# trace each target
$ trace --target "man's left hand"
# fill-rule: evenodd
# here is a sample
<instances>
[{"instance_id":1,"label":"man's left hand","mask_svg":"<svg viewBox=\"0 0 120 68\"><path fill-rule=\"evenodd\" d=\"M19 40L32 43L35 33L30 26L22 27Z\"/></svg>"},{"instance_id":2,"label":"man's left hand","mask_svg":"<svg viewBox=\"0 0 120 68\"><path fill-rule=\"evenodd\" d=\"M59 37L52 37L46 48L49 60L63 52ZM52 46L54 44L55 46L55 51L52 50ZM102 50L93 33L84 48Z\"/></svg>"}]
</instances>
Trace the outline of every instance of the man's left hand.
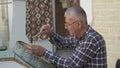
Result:
<instances>
[{"instance_id":1,"label":"man's left hand","mask_svg":"<svg viewBox=\"0 0 120 68\"><path fill-rule=\"evenodd\" d=\"M40 57L43 56L44 53L46 49L38 45L32 45L31 48L34 54L40 56Z\"/></svg>"}]
</instances>

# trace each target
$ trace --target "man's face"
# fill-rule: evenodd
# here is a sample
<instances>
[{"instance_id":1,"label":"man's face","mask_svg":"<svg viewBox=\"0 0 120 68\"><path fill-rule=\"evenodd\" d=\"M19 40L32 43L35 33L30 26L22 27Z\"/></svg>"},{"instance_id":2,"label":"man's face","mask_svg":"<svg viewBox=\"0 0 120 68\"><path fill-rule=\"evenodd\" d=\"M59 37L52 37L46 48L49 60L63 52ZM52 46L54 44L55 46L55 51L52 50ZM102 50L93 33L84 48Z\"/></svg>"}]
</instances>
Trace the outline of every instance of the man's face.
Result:
<instances>
[{"instance_id":1,"label":"man's face","mask_svg":"<svg viewBox=\"0 0 120 68\"><path fill-rule=\"evenodd\" d=\"M73 21L72 18L72 17L73 16L69 15L65 17L65 29L67 29L70 35L74 35L74 37L78 28L77 21Z\"/></svg>"}]
</instances>

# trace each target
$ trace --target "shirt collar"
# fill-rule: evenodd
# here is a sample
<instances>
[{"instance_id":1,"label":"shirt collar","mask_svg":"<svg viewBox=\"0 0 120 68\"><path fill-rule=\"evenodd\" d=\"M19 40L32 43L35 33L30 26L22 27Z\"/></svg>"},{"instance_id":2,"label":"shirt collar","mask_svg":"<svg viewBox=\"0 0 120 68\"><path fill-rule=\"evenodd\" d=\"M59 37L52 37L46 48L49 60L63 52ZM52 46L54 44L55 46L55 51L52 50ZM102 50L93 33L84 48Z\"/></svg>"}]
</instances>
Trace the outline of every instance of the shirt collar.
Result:
<instances>
[{"instance_id":1,"label":"shirt collar","mask_svg":"<svg viewBox=\"0 0 120 68\"><path fill-rule=\"evenodd\" d=\"M82 34L80 38L76 38L76 40L80 40L86 36L89 32L91 32L92 27L88 25L88 29Z\"/></svg>"}]
</instances>

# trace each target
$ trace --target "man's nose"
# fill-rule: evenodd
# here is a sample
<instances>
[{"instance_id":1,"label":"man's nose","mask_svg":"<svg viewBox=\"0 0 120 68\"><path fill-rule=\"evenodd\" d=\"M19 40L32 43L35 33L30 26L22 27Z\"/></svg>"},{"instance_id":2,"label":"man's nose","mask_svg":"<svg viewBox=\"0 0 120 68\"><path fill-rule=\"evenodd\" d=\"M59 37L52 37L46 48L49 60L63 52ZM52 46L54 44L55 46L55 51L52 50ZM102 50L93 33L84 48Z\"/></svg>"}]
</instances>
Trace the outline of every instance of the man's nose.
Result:
<instances>
[{"instance_id":1,"label":"man's nose","mask_svg":"<svg viewBox=\"0 0 120 68\"><path fill-rule=\"evenodd\" d=\"M67 26L65 26L65 29L67 29Z\"/></svg>"}]
</instances>

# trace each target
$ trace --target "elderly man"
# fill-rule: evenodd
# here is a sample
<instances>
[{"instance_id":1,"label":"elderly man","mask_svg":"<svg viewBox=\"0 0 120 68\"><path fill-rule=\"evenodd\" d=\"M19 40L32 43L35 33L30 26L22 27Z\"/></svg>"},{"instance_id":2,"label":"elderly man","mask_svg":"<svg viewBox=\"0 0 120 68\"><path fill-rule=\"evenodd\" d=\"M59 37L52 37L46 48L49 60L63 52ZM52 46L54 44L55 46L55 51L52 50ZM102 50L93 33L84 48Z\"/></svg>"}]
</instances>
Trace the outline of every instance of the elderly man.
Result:
<instances>
[{"instance_id":1,"label":"elderly man","mask_svg":"<svg viewBox=\"0 0 120 68\"><path fill-rule=\"evenodd\" d=\"M32 49L33 53L39 56L43 56L49 61L53 64L56 65L57 68L107 68L107 62L106 49L105 42L102 36L97 32L90 26L87 23L87 17L85 11L79 6L75 6L67 9L64 16L65 16L65 29L67 29L70 35L71 36L65 37L63 37L58 34L53 32L52 28L48 25L43 25L40 30L41 34L48 34L50 39L50 42L58 47L63 47L61 48L69 47L73 46L73 51L71 55L67 58L61 57L63 56L56 55L56 54L51 52L40 46L35 45L31 47L33 48Z\"/></svg>"}]
</instances>

